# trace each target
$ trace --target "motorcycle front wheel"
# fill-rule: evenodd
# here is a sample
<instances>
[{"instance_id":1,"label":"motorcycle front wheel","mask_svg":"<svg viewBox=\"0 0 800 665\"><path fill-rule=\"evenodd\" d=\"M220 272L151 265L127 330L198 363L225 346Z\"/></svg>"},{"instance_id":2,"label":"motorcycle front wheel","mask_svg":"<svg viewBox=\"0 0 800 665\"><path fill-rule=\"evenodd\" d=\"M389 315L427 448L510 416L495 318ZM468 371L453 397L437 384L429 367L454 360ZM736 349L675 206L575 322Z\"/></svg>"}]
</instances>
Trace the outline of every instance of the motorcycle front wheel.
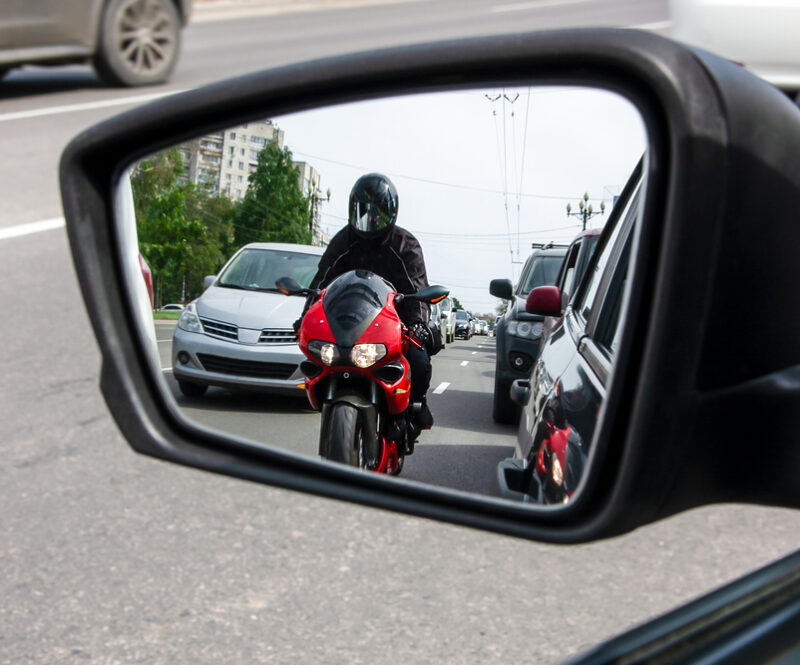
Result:
<instances>
[{"instance_id":1,"label":"motorcycle front wheel","mask_svg":"<svg viewBox=\"0 0 800 665\"><path fill-rule=\"evenodd\" d=\"M359 412L357 408L347 403L338 403L331 408L328 454L329 460L357 467L366 465L365 454L362 436Z\"/></svg>"}]
</instances>

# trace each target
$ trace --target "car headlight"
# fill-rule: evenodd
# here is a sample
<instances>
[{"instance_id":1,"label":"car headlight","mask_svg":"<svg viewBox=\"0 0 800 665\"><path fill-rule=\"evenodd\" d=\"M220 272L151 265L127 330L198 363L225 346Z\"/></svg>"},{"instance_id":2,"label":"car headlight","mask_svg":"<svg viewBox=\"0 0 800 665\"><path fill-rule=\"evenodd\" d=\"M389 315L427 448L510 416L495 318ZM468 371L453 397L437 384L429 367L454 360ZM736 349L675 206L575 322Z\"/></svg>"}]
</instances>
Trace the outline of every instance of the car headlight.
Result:
<instances>
[{"instance_id":1,"label":"car headlight","mask_svg":"<svg viewBox=\"0 0 800 665\"><path fill-rule=\"evenodd\" d=\"M551 457L551 478L554 483L559 487L563 485L564 479L564 475L562 466L560 462L556 453L554 452Z\"/></svg>"},{"instance_id":2,"label":"car headlight","mask_svg":"<svg viewBox=\"0 0 800 665\"><path fill-rule=\"evenodd\" d=\"M201 323L197 315L194 303L190 303L183 311L178 321L178 327L184 331L196 333L203 333L204 331Z\"/></svg>"},{"instance_id":3,"label":"car headlight","mask_svg":"<svg viewBox=\"0 0 800 665\"><path fill-rule=\"evenodd\" d=\"M364 369L373 365L379 360L385 356L387 352L384 344L367 343L365 344L358 344L353 347L350 355L352 363L357 367Z\"/></svg>"},{"instance_id":4,"label":"car headlight","mask_svg":"<svg viewBox=\"0 0 800 665\"><path fill-rule=\"evenodd\" d=\"M538 321L523 321L513 320L508 323L507 330L510 335L527 339L537 339L541 337L543 327L543 323Z\"/></svg>"},{"instance_id":5,"label":"car headlight","mask_svg":"<svg viewBox=\"0 0 800 665\"><path fill-rule=\"evenodd\" d=\"M330 366L339 363L340 353L338 348L334 343L318 340L311 340L308 345L308 351L325 365Z\"/></svg>"}]
</instances>

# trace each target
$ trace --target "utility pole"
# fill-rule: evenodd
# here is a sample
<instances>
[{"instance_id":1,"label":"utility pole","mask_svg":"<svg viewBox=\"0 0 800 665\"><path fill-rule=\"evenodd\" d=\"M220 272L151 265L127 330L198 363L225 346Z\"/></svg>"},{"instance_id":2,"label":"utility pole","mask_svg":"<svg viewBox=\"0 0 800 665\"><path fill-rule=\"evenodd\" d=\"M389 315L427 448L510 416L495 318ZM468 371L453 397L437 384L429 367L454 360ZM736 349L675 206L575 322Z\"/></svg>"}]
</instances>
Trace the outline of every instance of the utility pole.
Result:
<instances>
[{"instance_id":1,"label":"utility pole","mask_svg":"<svg viewBox=\"0 0 800 665\"><path fill-rule=\"evenodd\" d=\"M604 214L605 210L605 202L600 202L600 211L594 211L592 205L588 204L589 196L587 191L579 202L579 211L575 212L572 212L572 205L568 203L566 207L567 212L567 216L577 217L582 219L583 230L586 231L587 221L595 216Z\"/></svg>"}]
</instances>

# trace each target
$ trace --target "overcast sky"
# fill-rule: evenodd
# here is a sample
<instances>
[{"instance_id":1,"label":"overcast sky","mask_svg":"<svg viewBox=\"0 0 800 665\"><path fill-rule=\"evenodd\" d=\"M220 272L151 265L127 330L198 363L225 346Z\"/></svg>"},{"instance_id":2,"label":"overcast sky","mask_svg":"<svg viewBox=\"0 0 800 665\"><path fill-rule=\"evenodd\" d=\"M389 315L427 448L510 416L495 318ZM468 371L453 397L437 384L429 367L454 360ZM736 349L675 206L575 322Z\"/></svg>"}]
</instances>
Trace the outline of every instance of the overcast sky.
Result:
<instances>
[{"instance_id":1,"label":"overcast sky","mask_svg":"<svg viewBox=\"0 0 800 665\"><path fill-rule=\"evenodd\" d=\"M571 201L576 211L579 198L587 191L595 210L604 199L607 215L594 217L589 226L601 226L607 218L613 196L620 191L646 146L645 133L639 113L630 103L613 93L586 89L541 87L466 91L402 97L340 106L272 119L285 133L285 142L297 160L309 161L321 174L321 191L331 190L331 201L321 204L323 230L332 234L345 224L350 188L359 175L376 170L391 177L399 193L398 225L410 230L422 244L430 282L446 284L466 308L478 313L493 313L498 301L487 292L490 279L501 277L515 279L534 242L569 242L580 229L580 220L566 216L566 204Z\"/></svg>"}]
</instances>

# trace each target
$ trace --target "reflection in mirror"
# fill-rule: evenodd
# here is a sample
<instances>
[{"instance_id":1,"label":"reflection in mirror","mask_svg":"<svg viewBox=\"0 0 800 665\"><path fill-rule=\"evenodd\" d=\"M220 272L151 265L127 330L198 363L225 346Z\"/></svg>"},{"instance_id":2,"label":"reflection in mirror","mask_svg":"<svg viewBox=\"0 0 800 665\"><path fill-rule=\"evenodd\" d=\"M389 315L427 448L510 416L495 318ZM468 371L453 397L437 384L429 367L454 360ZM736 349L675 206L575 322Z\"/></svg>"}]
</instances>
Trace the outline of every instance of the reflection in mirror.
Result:
<instances>
[{"instance_id":1,"label":"reflection in mirror","mask_svg":"<svg viewBox=\"0 0 800 665\"><path fill-rule=\"evenodd\" d=\"M573 497L583 476L618 349L641 170L637 165L647 149L643 121L631 103L613 93L587 88L537 87L490 90L469 90L368 101L244 123L188 141L134 164L117 195L118 224L133 218L122 251L137 262L129 281L146 343L158 361L163 390L188 419L216 431L376 473L534 504L561 504ZM529 293L549 285L553 317L525 311Z\"/></svg>"}]
</instances>

